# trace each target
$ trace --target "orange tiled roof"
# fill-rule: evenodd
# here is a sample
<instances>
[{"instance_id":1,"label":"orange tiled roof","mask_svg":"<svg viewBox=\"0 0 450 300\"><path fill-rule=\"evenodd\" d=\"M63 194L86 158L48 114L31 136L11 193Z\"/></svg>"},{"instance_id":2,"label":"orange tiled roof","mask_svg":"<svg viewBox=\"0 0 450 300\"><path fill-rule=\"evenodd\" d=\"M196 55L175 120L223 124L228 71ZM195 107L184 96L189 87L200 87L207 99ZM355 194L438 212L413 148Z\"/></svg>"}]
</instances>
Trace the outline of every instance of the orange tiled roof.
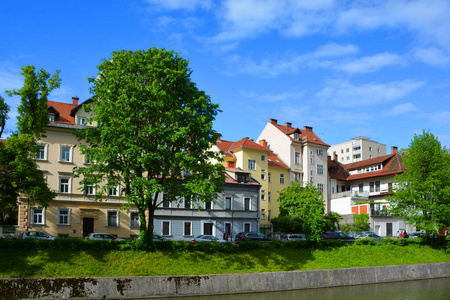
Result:
<instances>
[{"instance_id":1,"label":"orange tiled roof","mask_svg":"<svg viewBox=\"0 0 450 300\"><path fill-rule=\"evenodd\" d=\"M303 130L293 127L288 127L284 125L274 124L273 125L285 134L294 142L301 143L304 137L306 141L306 142L325 146L329 147L329 145L325 143L313 132L312 133L312 128L306 126L304 130ZM299 134L299 140L296 140L290 135L296 132L300 133ZM308 130L310 129L311 131Z\"/></svg>"},{"instance_id":2,"label":"orange tiled roof","mask_svg":"<svg viewBox=\"0 0 450 300\"><path fill-rule=\"evenodd\" d=\"M232 144L230 148L231 151L235 150L239 148L245 148L258 150L270 152L271 150L266 147L264 147L250 139L246 137Z\"/></svg>"},{"instance_id":3,"label":"orange tiled roof","mask_svg":"<svg viewBox=\"0 0 450 300\"><path fill-rule=\"evenodd\" d=\"M49 112L55 114L55 123L71 124L75 124L75 113L81 106L89 101L93 100L89 99L78 105L79 98L73 96L72 100L72 104L53 101L48 101L48 108Z\"/></svg>"},{"instance_id":4,"label":"orange tiled roof","mask_svg":"<svg viewBox=\"0 0 450 300\"><path fill-rule=\"evenodd\" d=\"M226 171L233 173L238 173L251 174L248 172L246 172L238 168L226 168ZM240 183L229 175L230 174L225 173L226 176L225 183L236 183L243 184L242 182ZM259 184L254 178L250 176L250 181L249 181L244 184L255 185L259 185Z\"/></svg>"},{"instance_id":5,"label":"orange tiled roof","mask_svg":"<svg viewBox=\"0 0 450 300\"><path fill-rule=\"evenodd\" d=\"M269 162L268 163L269 167L276 167L288 169L290 168L274 153L270 151L268 158L269 158Z\"/></svg>"}]
</instances>

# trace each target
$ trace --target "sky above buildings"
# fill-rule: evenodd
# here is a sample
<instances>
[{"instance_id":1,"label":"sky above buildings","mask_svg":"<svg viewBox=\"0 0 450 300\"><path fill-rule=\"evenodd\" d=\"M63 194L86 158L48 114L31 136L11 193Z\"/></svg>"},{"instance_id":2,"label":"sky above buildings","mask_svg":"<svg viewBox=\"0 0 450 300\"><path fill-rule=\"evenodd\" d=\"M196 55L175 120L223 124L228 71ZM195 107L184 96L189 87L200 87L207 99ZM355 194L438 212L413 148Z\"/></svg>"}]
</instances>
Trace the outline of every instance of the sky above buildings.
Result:
<instances>
[{"instance_id":1,"label":"sky above buildings","mask_svg":"<svg viewBox=\"0 0 450 300\"><path fill-rule=\"evenodd\" d=\"M51 94L50 100L71 103L72 96L78 96L82 102L90 97L88 77L95 77L101 60L110 58L113 51L146 49L153 47L174 50L189 61L193 79L199 89L204 90L222 110L214 123L214 128L226 140L237 140L246 137L256 140L270 118L277 119L280 125L290 121L294 127L311 126L316 134L330 145L350 140L358 136L366 136L387 146L407 147L415 134L429 131L438 137L442 144L450 149L450 2L446 0L412 1L401 0L369 1L316 0L312 1L282 0L162 0L120 1L116 0L76 1L22 1L0 1L0 95L4 97L12 108L7 130L14 131L19 99L7 97L3 90L20 88L23 82L20 68L29 64L52 73L57 69L61 70L62 87Z\"/></svg>"}]
</instances>

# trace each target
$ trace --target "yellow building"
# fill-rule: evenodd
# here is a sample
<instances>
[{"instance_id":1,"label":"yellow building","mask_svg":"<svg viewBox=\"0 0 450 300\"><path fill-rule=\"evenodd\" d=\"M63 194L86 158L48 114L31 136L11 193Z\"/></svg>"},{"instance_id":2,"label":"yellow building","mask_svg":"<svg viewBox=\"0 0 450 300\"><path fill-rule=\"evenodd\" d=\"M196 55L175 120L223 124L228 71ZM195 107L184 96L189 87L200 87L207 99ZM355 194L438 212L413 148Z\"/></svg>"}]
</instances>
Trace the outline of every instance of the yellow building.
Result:
<instances>
[{"instance_id":1,"label":"yellow building","mask_svg":"<svg viewBox=\"0 0 450 300\"><path fill-rule=\"evenodd\" d=\"M263 141L259 144L248 138L244 138L236 142L233 142L220 139L217 142L217 147L223 154L223 163L225 167L237 168L250 173L252 177L260 183L261 187L259 196L260 218L260 230L267 234L270 233L271 227L270 219L279 214L279 207L278 202L279 192L289 184L288 178L289 174L289 169L286 164L279 159L267 146Z\"/></svg>"}]
</instances>

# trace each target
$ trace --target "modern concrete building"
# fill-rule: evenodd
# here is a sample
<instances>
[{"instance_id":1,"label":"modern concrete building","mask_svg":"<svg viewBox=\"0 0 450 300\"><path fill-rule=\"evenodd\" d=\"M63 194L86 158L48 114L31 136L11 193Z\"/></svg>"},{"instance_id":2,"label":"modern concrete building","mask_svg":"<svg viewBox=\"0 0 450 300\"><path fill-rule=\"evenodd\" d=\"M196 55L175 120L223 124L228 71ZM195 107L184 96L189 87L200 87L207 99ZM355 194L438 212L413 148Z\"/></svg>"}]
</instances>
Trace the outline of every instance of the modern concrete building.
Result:
<instances>
[{"instance_id":1,"label":"modern concrete building","mask_svg":"<svg viewBox=\"0 0 450 300\"><path fill-rule=\"evenodd\" d=\"M288 122L284 125L279 125L276 119L270 119L258 138L259 142L263 143L278 156L283 163L285 163L290 170L288 178L279 179L287 185L293 182L311 182L323 193L325 202L326 212L329 211L328 193L327 158L327 151L329 146L320 139L313 131L312 127L306 126L302 129L294 127Z\"/></svg>"},{"instance_id":2,"label":"modern concrete building","mask_svg":"<svg viewBox=\"0 0 450 300\"><path fill-rule=\"evenodd\" d=\"M356 162L386 155L386 145L381 144L366 137L361 136L351 139L353 140L330 146L327 152L329 156L337 155L337 159L340 163L345 164Z\"/></svg>"},{"instance_id":3,"label":"modern concrete building","mask_svg":"<svg viewBox=\"0 0 450 300\"><path fill-rule=\"evenodd\" d=\"M389 203L386 198L391 194L392 178L397 174L401 174L406 170L403 164L402 157L398 152L396 147L392 147L392 153L390 154L345 165L339 162L335 154L332 160L329 156L328 166L329 176L331 211L339 213L344 220L350 223L354 220L354 215L361 214L368 214L371 230L381 236L393 236L399 230L406 230L411 233L415 227L406 224L405 220L395 218L389 212Z\"/></svg>"}]
</instances>

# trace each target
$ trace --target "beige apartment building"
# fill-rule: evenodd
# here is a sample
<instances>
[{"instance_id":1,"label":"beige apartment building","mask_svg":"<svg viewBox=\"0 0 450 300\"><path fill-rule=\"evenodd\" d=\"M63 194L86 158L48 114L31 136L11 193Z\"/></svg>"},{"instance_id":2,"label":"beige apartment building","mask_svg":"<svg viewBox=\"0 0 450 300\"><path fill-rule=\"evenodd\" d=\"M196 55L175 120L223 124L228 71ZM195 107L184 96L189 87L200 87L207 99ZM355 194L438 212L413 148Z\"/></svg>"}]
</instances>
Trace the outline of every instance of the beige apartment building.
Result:
<instances>
[{"instance_id":1,"label":"beige apartment building","mask_svg":"<svg viewBox=\"0 0 450 300\"><path fill-rule=\"evenodd\" d=\"M362 136L353 138L352 141L349 141L330 146L328 150L328 155L332 157L337 154L337 159L340 163L345 164L356 162L373 158L380 157L386 155L386 145L370 140L370 138Z\"/></svg>"}]
</instances>

